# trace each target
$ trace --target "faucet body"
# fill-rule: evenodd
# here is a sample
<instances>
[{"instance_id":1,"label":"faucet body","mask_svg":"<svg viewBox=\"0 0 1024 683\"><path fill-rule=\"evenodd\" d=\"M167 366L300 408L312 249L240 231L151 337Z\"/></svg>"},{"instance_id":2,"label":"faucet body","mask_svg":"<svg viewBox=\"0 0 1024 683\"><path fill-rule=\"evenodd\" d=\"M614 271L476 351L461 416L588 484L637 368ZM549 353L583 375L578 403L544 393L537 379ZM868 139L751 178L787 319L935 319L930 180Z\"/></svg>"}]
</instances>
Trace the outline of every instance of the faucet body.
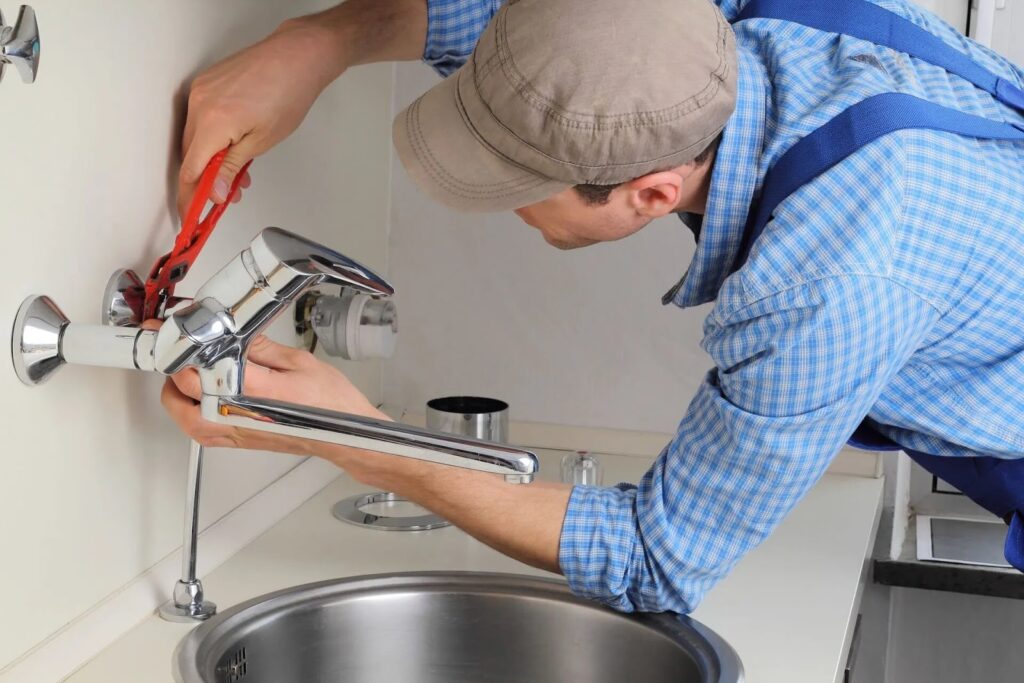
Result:
<instances>
[{"instance_id":1,"label":"faucet body","mask_svg":"<svg viewBox=\"0 0 1024 683\"><path fill-rule=\"evenodd\" d=\"M503 475L509 483L530 483L539 467L534 453L508 446L333 411L245 396L243 391L247 348L251 341L304 292L320 284L335 284L377 297L391 296L395 291L384 279L351 259L325 247L278 228L267 228L254 238L251 244L200 288L192 302L173 311L158 330L72 324L47 297L34 297L25 302L17 317L11 350L19 377L28 384L42 383L64 362L151 371L170 375L189 367L197 368L202 388L201 412L205 420L239 427L360 448Z\"/></svg>"}]
</instances>

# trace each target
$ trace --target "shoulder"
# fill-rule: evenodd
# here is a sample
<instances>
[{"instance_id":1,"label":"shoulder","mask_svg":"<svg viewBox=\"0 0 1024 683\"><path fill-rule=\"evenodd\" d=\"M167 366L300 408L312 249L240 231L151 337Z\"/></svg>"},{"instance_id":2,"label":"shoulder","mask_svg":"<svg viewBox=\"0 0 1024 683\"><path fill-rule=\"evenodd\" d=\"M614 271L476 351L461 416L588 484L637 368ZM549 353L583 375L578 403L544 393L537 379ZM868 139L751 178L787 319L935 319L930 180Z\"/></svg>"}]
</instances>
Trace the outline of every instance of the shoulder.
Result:
<instances>
[{"instance_id":1,"label":"shoulder","mask_svg":"<svg viewBox=\"0 0 1024 683\"><path fill-rule=\"evenodd\" d=\"M868 144L800 188L780 203L760 237L754 244L746 263L724 283L718 299L725 310L735 309L793 287L832 276L858 275L887 278L893 274L897 240L902 222L911 164L907 156L908 137L914 137L915 130L888 135Z\"/></svg>"}]
</instances>

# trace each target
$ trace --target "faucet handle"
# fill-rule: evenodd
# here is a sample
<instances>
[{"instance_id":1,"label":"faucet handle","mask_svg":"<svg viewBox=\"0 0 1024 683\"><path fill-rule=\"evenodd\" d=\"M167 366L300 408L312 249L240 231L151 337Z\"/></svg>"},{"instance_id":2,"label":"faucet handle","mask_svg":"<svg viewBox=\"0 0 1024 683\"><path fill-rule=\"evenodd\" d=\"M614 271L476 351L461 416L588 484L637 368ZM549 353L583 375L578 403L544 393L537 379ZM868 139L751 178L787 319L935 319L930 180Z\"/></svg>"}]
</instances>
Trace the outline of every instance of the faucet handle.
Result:
<instances>
[{"instance_id":1,"label":"faucet handle","mask_svg":"<svg viewBox=\"0 0 1024 683\"><path fill-rule=\"evenodd\" d=\"M250 248L254 264L260 275L280 296L289 298L297 295L296 288L307 288L311 282L339 284L376 297L386 297L394 294L394 289L385 279L354 260L322 245L279 228L265 228L252 242Z\"/></svg>"}]
</instances>

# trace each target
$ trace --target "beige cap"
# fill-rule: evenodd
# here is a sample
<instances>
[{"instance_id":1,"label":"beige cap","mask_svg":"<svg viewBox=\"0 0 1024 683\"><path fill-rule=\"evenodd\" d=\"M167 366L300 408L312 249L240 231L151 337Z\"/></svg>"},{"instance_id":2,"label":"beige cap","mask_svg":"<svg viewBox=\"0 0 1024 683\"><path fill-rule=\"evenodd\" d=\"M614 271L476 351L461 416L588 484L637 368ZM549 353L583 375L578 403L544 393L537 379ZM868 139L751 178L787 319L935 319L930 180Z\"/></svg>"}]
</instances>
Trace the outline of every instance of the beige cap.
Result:
<instances>
[{"instance_id":1,"label":"beige cap","mask_svg":"<svg viewBox=\"0 0 1024 683\"><path fill-rule=\"evenodd\" d=\"M736 53L732 29L711 0L509 0L488 25L466 65L422 96L395 119L393 133L399 157L416 184L435 199L455 209L471 211L502 211L538 202L576 184L615 184L690 162L722 131L734 108L736 92Z\"/></svg>"}]
</instances>

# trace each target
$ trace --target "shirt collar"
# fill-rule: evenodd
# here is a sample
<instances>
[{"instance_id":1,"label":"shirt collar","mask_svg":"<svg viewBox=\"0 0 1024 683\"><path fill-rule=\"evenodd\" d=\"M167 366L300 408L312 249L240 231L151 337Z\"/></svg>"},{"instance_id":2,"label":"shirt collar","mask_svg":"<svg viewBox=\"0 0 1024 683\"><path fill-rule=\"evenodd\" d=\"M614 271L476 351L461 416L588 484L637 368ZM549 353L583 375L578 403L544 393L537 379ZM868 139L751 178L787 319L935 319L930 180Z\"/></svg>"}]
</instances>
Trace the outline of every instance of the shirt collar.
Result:
<instances>
[{"instance_id":1,"label":"shirt collar","mask_svg":"<svg viewBox=\"0 0 1024 683\"><path fill-rule=\"evenodd\" d=\"M679 214L681 220L691 228L697 238L696 250L688 270L681 279L663 298L663 304L673 303L684 308L707 303L715 299L724 281L731 273L740 248L751 202L762 181L764 170L759 167L764 143L770 85L765 66L754 53L740 47L738 53L737 99L735 111L724 129L713 169L706 210L703 217L693 214Z\"/></svg>"}]
</instances>

